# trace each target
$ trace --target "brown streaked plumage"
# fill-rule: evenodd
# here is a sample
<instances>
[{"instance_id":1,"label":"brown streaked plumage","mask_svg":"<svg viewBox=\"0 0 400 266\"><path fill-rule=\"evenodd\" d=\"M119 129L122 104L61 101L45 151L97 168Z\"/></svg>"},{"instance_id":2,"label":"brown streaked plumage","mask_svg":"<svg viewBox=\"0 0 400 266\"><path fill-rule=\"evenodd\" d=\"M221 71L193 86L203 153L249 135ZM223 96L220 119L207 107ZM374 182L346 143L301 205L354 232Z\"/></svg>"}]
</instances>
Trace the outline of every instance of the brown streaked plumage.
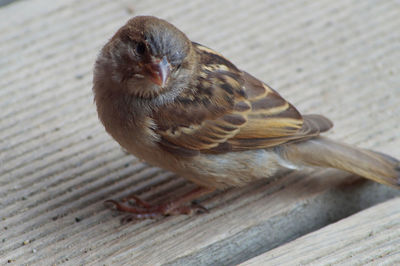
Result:
<instances>
[{"instance_id":1,"label":"brown streaked plumage","mask_svg":"<svg viewBox=\"0 0 400 266\"><path fill-rule=\"evenodd\" d=\"M318 135L332 128L332 122L320 115L301 115L298 110L267 85L249 74L240 70L223 56L209 48L189 41L185 34L166 21L153 17L135 17L119 30L102 49L96 62L93 89L99 117L109 134L132 154L152 164L177 173L201 186L182 198L159 206L151 206L135 197L138 206L134 207L111 201L120 210L133 213L136 218L151 218L170 214L189 213L194 210L205 210L199 206L190 207L184 203L215 189L221 189L232 186L241 186L258 179L270 177L282 168L294 168L306 165L338 168L384 184L398 187L400 183L400 162L389 156L335 142Z\"/></svg>"}]
</instances>

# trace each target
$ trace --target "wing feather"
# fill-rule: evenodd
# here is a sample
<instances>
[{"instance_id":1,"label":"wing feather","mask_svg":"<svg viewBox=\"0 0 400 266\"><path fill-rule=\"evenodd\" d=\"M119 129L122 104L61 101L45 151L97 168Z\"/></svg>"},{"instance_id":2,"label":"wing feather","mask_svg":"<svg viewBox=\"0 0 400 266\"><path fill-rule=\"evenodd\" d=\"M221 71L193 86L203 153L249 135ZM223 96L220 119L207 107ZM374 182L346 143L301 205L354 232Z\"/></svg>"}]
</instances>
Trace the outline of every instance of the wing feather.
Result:
<instances>
[{"instance_id":1,"label":"wing feather","mask_svg":"<svg viewBox=\"0 0 400 266\"><path fill-rule=\"evenodd\" d=\"M316 136L332 127L332 123L327 118L317 115L302 116L291 104L284 99L274 90L267 85L245 72L239 70L230 62L222 56L209 48L194 43L195 48L199 50L200 70L198 83L193 84L193 88L180 95L175 102L168 106L164 106L161 112L155 112L152 117L157 127L156 132L160 137L160 145L168 151L184 156L193 156L199 153L222 153L230 151L240 151L254 149L270 148L291 141L300 141Z\"/></svg>"}]
</instances>

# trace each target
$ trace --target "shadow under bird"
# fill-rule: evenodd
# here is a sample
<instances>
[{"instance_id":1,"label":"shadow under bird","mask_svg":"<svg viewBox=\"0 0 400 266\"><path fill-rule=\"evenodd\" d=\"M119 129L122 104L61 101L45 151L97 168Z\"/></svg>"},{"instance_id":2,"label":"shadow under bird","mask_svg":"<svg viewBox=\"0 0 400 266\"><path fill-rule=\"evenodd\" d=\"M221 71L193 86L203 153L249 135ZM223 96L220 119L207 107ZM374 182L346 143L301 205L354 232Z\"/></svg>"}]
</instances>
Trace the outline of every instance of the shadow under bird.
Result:
<instances>
[{"instance_id":1,"label":"shadow under bird","mask_svg":"<svg viewBox=\"0 0 400 266\"><path fill-rule=\"evenodd\" d=\"M284 99L273 89L250 74L237 68L234 64L215 51L200 44L190 41L185 34L165 20L147 16L139 16L133 18L120 28L102 49L95 64L93 89L99 117L107 132L123 147L137 157L151 164L177 173L200 186L182 197L159 205L152 205L134 196L135 205L109 200L118 210L131 213L137 219L153 218L165 215L188 214L198 210L205 210L202 206L190 204L192 200L213 190L245 185L257 179L271 177L280 169L313 166L337 168L380 183L396 187L400 187L400 161L385 154L354 147L319 136L334 125L322 115L302 115L294 106Z\"/></svg>"}]
</instances>

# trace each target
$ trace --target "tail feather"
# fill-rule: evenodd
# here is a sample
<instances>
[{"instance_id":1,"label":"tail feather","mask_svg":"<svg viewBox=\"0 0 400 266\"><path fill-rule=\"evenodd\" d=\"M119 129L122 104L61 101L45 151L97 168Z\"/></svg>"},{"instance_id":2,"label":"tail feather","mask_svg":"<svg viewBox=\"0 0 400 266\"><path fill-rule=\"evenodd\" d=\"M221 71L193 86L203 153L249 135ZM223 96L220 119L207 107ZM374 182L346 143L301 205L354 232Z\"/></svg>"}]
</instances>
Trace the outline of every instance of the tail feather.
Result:
<instances>
[{"instance_id":1,"label":"tail feather","mask_svg":"<svg viewBox=\"0 0 400 266\"><path fill-rule=\"evenodd\" d=\"M302 165L328 167L340 169L380 183L396 187L400 187L400 161L388 155L368 150L358 148L345 144L333 141L327 138L321 137L317 137L303 142L289 144L282 147L280 151L283 158L295 164Z\"/></svg>"}]
</instances>

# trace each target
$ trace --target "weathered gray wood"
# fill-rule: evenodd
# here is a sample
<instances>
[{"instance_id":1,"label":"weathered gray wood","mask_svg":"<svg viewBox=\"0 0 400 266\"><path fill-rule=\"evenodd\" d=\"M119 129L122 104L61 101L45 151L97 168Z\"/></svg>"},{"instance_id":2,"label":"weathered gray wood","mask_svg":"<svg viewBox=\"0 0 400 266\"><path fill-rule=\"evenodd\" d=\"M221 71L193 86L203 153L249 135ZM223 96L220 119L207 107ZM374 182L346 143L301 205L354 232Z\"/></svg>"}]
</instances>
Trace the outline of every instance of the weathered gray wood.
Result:
<instances>
[{"instance_id":1,"label":"weathered gray wood","mask_svg":"<svg viewBox=\"0 0 400 266\"><path fill-rule=\"evenodd\" d=\"M317 231L306 235L286 244L267 252L241 264L242 265L341 265L345 264L350 265L400 265L400 198L396 198L368 209L332 224L325 227Z\"/></svg>"},{"instance_id":2,"label":"weathered gray wood","mask_svg":"<svg viewBox=\"0 0 400 266\"><path fill-rule=\"evenodd\" d=\"M172 174L147 165L124 153L104 131L97 119L91 92L92 66L100 47L129 17L139 14L152 14L168 19L188 34L190 38L220 51L240 67L266 81L297 106L302 112L326 114L335 122L335 129L328 136L400 157L399 101L400 51L397 47L400 22L397 1L286 1L245 1L233 4L223 1L121 1L33 0L15 2L0 9L0 265L10 260L16 264L120 264L233 264L245 261L300 236L382 201L399 195L399 191L376 184L361 182L356 177L331 170L305 170L282 174L272 181L262 180L245 188L233 189L203 198L201 202L210 209L210 213L191 217L170 217L156 221L141 221L121 226L119 220L123 217L106 208L102 202L110 198L121 198L133 193L154 202L176 196L191 188L190 184Z\"/></svg>"}]
</instances>

